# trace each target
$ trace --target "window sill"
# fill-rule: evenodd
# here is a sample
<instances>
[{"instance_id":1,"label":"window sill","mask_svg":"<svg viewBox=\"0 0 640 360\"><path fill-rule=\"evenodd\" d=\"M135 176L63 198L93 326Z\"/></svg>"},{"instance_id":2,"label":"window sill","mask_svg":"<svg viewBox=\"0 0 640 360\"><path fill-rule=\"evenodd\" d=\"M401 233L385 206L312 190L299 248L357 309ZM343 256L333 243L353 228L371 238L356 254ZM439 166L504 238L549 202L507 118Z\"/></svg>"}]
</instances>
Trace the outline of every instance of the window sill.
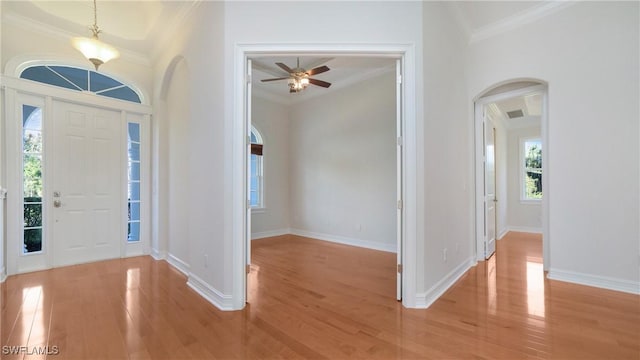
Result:
<instances>
[{"instance_id":1,"label":"window sill","mask_svg":"<svg viewBox=\"0 0 640 360\"><path fill-rule=\"evenodd\" d=\"M266 212L266 208L262 207L262 208L255 207L250 209L252 214L264 213Z\"/></svg>"}]
</instances>

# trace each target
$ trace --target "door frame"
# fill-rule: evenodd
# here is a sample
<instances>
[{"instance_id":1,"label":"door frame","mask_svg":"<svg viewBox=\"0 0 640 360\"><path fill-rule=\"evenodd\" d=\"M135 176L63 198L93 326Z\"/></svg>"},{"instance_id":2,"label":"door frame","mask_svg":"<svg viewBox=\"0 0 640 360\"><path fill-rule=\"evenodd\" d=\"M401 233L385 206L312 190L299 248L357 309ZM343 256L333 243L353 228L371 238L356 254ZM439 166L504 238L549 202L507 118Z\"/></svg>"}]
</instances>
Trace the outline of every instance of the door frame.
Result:
<instances>
[{"instance_id":1,"label":"door frame","mask_svg":"<svg viewBox=\"0 0 640 360\"><path fill-rule=\"evenodd\" d=\"M485 105L495 102L525 95L538 94L542 95L541 131L542 150L544 155L542 180L544 193L541 204L542 214L543 269L549 271L550 263L549 209L550 200L549 165L550 155L548 149L548 85L535 79L539 84L484 97L481 95L495 88L511 83L516 83L523 80L517 79L500 83L486 90L474 100L474 124L475 144L474 148L475 154L475 221L476 261L484 261L484 226L484 195L483 142L483 120L482 109Z\"/></svg>"},{"instance_id":2,"label":"door frame","mask_svg":"<svg viewBox=\"0 0 640 360\"><path fill-rule=\"evenodd\" d=\"M402 95L401 123L403 136L402 143L402 200L403 221L401 227L403 244L401 248L402 268L402 304L406 307L416 307L417 253L417 202L418 197L417 176L418 172L417 151L418 142L423 138L417 130L416 98L404 94L416 94L416 61L415 46L411 44L368 44L236 44L234 51L234 100L232 132L232 203L232 296L231 307L235 310L243 309L246 303L247 280L246 276L247 254L250 247L251 235L247 225L250 220L247 210L247 160L248 156L247 135L250 124L250 116L247 105L248 97L247 83L252 80L248 77L247 61L252 57L294 55L323 56L364 56L387 57L402 60Z\"/></svg>"},{"instance_id":3,"label":"door frame","mask_svg":"<svg viewBox=\"0 0 640 360\"><path fill-rule=\"evenodd\" d=\"M22 207L22 197L17 190L22 188L22 175L20 162L22 145L19 140L21 127L16 124L17 109L21 98L40 98L43 105L43 127L50 121L53 101L58 101L118 111L121 115L122 132L126 131L126 120L129 114L141 116L141 125L146 127L144 138L150 140L150 125L152 106L129 102L76 91L0 74L0 83L4 92L4 149L6 155L4 169L7 192L6 236L6 271L8 275L48 269L53 266L52 247L45 242L42 253L24 255L20 254L22 223L22 211L12 211ZM140 194L146 199L146 208L140 210L147 214L144 218L147 223L144 228L144 243L136 244L131 249L125 241L120 242L120 257L133 256L149 253L150 243L150 191L151 187L150 170L150 141L147 149L141 154L141 158L147 165L140 175L146 177L147 190ZM45 149L51 149L52 133L50 129L44 133ZM51 222L47 209L48 205L43 204L43 223ZM43 191L43 202L50 191L50 181L45 180ZM19 265L19 257L34 257L23 267ZM43 173L50 172L51 164L48 160L44 165ZM51 225L42 234L51 239ZM126 208L122 206L123 218L126 218ZM127 184L123 184L121 189L126 189ZM127 156L124 149L122 157ZM125 226L121 232L126 232Z\"/></svg>"}]
</instances>

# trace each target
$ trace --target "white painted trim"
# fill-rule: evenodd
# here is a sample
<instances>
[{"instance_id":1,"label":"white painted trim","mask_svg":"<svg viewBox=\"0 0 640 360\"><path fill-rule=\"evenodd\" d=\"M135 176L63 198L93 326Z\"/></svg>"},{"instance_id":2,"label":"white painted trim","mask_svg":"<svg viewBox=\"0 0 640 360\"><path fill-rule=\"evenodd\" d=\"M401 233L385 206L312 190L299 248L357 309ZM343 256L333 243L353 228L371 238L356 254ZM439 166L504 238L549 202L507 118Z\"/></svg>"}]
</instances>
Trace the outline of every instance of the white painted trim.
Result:
<instances>
[{"instance_id":1,"label":"white painted trim","mask_svg":"<svg viewBox=\"0 0 640 360\"><path fill-rule=\"evenodd\" d=\"M352 238L336 235L315 232L292 228L291 230L291 234L304 237L325 241L347 245L354 246L387 252L396 253L397 246L395 242L391 244L386 244L365 240Z\"/></svg>"},{"instance_id":2,"label":"white painted trim","mask_svg":"<svg viewBox=\"0 0 640 360\"><path fill-rule=\"evenodd\" d=\"M439 281L427 291L416 295L416 308L421 308L425 309L429 307L460 279L468 270L476 264L473 256L471 256L453 269L452 271Z\"/></svg>"},{"instance_id":3,"label":"white painted trim","mask_svg":"<svg viewBox=\"0 0 640 360\"><path fill-rule=\"evenodd\" d=\"M478 110L484 105L515 97L538 93L542 95L541 131L542 149L545 159L543 163L543 190L545 195L541 202L542 207L543 265L544 270L548 271L550 264L550 219L549 214L551 186L549 179L550 154L547 150L549 137L548 130L548 87L543 81L536 79L526 79L528 81L535 81L541 84L484 97L481 95L502 85L525 80L525 79L511 79L487 89L474 98L473 115L475 146L474 144L475 200L475 223L476 261L484 261L484 251L480 251L484 245L484 235L482 231L484 224L483 206L484 199L482 185L483 180L482 157L482 144L481 123L482 117ZM536 229L527 229L529 232Z\"/></svg>"},{"instance_id":4,"label":"white painted trim","mask_svg":"<svg viewBox=\"0 0 640 360\"><path fill-rule=\"evenodd\" d=\"M78 91L41 83L33 81L4 75L0 75L0 83L4 86L14 89L24 94L28 94L45 97L49 96L56 100L62 100L67 102L99 107L117 111L124 111L131 113L151 115L152 111L152 107L148 105L97 95L93 93L83 92Z\"/></svg>"},{"instance_id":5,"label":"white painted trim","mask_svg":"<svg viewBox=\"0 0 640 360\"><path fill-rule=\"evenodd\" d=\"M491 23L476 30L472 31L469 42L472 43L493 37L494 36L507 32L538 20L570 6L576 3L571 1L549 1L537 6L532 7L508 17L495 22Z\"/></svg>"},{"instance_id":6,"label":"white painted trim","mask_svg":"<svg viewBox=\"0 0 640 360\"><path fill-rule=\"evenodd\" d=\"M272 237L285 235L290 234L291 234L291 229L289 228L282 228L284 229L279 229L260 232L252 233L251 238L253 240Z\"/></svg>"},{"instance_id":7,"label":"white painted trim","mask_svg":"<svg viewBox=\"0 0 640 360\"><path fill-rule=\"evenodd\" d=\"M195 275L190 273L188 277L187 285L205 299L219 309L225 311L229 311L236 310L234 304L232 295L226 295L222 293Z\"/></svg>"},{"instance_id":8,"label":"white painted trim","mask_svg":"<svg viewBox=\"0 0 640 360\"><path fill-rule=\"evenodd\" d=\"M7 278L6 269L7 268L3 267L0 270L0 283L3 283L6 279Z\"/></svg>"},{"instance_id":9,"label":"white painted trim","mask_svg":"<svg viewBox=\"0 0 640 360\"><path fill-rule=\"evenodd\" d=\"M156 260L166 260L167 256L167 252L165 251L159 251L156 249L151 249L150 256Z\"/></svg>"},{"instance_id":10,"label":"white painted trim","mask_svg":"<svg viewBox=\"0 0 640 360\"><path fill-rule=\"evenodd\" d=\"M404 136L403 157L403 204L404 220L402 224L403 244L402 251L403 274L402 278L403 306L410 308L415 307L416 292L418 276L417 272L418 264L424 261L424 256L418 254L418 209L423 207L424 199L422 195L423 181L418 175L424 173L424 163L420 161L419 147L423 142L425 132L421 131L424 119L419 119L418 109L422 110L421 105L417 100L422 96L422 88L415 83L419 76L416 58L416 47L414 43L394 44L351 44L347 43L335 44L296 43L284 44L267 43L257 44L244 44L236 43L234 47L233 72L233 107L229 110L232 124L228 125L226 136L229 140L230 154L227 171L230 190L225 197L225 208L230 209L230 229L224 233L231 239L232 246L231 275L233 309L243 309L245 305L246 287L246 272L245 267L250 235L247 230L246 191L247 187L246 164L247 153L246 138L247 130L246 97L246 65L249 58L258 55L291 55L346 56L353 55L383 57L401 59L403 72L402 93L406 95L402 100L402 128Z\"/></svg>"},{"instance_id":11,"label":"white painted trim","mask_svg":"<svg viewBox=\"0 0 640 360\"><path fill-rule=\"evenodd\" d=\"M547 278L554 280L567 282L582 285L629 293L640 295L640 282L602 276L587 274L565 270L551 268L548 273Z\"/></svg>"},{"instance_id":12,"label":"white painted trim","mask_svg":"<svg viewBox=\"0 0 640 360\"><path fill-rule=\"evenodd\" d=\"M533 233L540 234L544 233L542 228L532 227L512 226L508 226L506 230L507 233L512 231L514 232L518 232Z\"/></svg>"},{"instance_id":13,"label":"white painted trim","mask_svg":"<svg viewBox=\"0 0 640 360\"><path fill-rule=\"evenodd\" d=\"M500 240L510 231L508 227L507 227L498 232L499 233L497 239L498 240Z\"/></svg>"},{"instance_id":14,"label":"white painted trim","mask_svg":"<svg viewBox=\"0 0 640 360\"><path fill-rule=\"evenodd\" d=\"M172 254L168 253L166 256L166 261L171 265L184 274L188 276L190 276L190 265Z\"/></svg>"}]
</instances>

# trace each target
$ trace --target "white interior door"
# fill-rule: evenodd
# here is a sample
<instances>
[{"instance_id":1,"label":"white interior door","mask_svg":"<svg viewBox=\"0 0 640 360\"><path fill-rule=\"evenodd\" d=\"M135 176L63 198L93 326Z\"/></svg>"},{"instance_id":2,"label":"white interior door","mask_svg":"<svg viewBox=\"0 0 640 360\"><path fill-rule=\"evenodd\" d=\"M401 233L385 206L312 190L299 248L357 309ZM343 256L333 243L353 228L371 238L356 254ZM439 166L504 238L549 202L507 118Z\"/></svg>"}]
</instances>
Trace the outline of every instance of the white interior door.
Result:
<instances>
[{"instance_id":1,"label":"white interior door","mask_svg":"<svg viewBox=\"0 0 640 360\"><path fill-rule=\"evenodd\" d=\"M484 166L485 197L484 201L485 223L485 259L488 259L495 251L496 229L496 201L495 164L495 129L490 120L486 115L486 111L483 111L484 117L484 153L485 157Z\"/></svg>"},{"instance_id":2,"label":"white interior door","mask_svg":"<svg viewBox=\"0 0 640 360\"><path fill-rule=\"evenodd\" d=\"M100 109L94 107L54 101L53 105L54 129L53 169L50 199L53 217L52 239L54 266L62 266L120 257L121 232L122 230L120 190L121 186L121 135L121 112Z\"/></svg>"},{"instance_id":3,"label":"white interior door","mask_svg":"<svg viewBox=\"0 0 640 360\"><path fill-rule=\"evenodd\" d=\"M402 300L402 279L403 275L402 268L402 240L403 202L402 197L403 193L402 184L402 148L403 144L402 123L402 76L401 61L399 58L396 62L396 122L397 140L398 138L396 149L396 170L397 174L396 179L397 203L398 201L396 227L397 247L397 292L396 296L397 300Z\"/></svg>"},{"instance_id":4,"label":"white interior door","mask_svg":"<svg viewBox=\"0 0 640 360\"><path fill-rule=\"evenodd\" d=\"M246 257L245 286L245 302L248 301L248 280L250 271L251 257L251 236L252 232L251 219L250 195L251 191L251 171L250 167L251 149L251 144L250 140L252 119L251 113L252 81L252 59L247 59L247 73L246 84L247 88L246 95L246 108L247 116L246 116L247 152L245 167L246 171L246 247Z\"/></svg>"}]
</instances>

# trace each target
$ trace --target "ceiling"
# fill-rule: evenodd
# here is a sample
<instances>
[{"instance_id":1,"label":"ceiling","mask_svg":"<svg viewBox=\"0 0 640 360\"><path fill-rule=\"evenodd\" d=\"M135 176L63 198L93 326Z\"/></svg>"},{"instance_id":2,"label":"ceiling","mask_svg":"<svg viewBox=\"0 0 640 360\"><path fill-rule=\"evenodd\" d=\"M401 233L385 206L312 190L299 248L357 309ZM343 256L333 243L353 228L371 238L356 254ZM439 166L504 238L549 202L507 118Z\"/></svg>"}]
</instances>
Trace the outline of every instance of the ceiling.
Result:
<instances>
[{"instance_id":1,"label":"ceiling","mask_svg":"<svg viewBox=\"0 0 640 360\"><path fill-rule=\"evenodd\" d=\"M276 56L274 57L260 57L252 59L252 86L256 95L266 97L284 103L291 104L324 94L385 73L395 71L395 62L394 58L384 57L342 56L336 57L300 56ZM287 77L287 73L274 63L279 62L283 63L292 69L296 67L299 58L300 67L306 70L325 65L331 70L311 77L316 79L326 81L332 84L328 89L310 84L304 91L297 93L289 93L289 88L286 80L264 82L260 80L274 78Z\"/></svg>"},{"instance_id":2,"label":"ceiling","mask_svg":"<svg viewBox=\"0 0 640 360\"><path fill-rule=\"evenodd\" d=\"M160 52L161 46L183 21L191 9L204 0L177 0L111 1L97 0L98 24L103 31L101 38L117 47L125 57L150 60ZM326 89L311 85L303 93L289 94L286 81L263 83L258 80L267 78L284 76L283 71L273 63L282 62L293 68L297 59L293 56L286 57L262 57L254 59L254 69L253 84L256 93L277 98L281 101L291 102L322 94L393 69L394 61L388 58L373 58L346 56L325 58L314 56L300 56L301 66L307 69L327 64L331 71L315 76L321 80L332 82L332 87ZM60 1L42 0L37 1L23 0L21 1L2 1L2 13L3 21L8 18L28 24L34 22L42 29L58 33L64 36L90 36L88 25L93 24L93 0ZM461 1L457 2L447 2L456 16L458 23L470 36L476 31L527 11L531 11L548 2L538 1Z\"/></svg>"},{"instance_id":3,"label":"ceiling","mask_svg":"<svg viewBox=\"0 0 640 360\"><path fill-rule=\"evenodd\" d=\"M542 104L542 94L532 94L523 96L511 98L495 102L488 105L489 111L493 113L498 119L498 120L503 122L507 129L520 128L536 126L540 126L541 122ZM508 114L521 111L521 116L510 117Z\"/></svg>"}]
</instances>

